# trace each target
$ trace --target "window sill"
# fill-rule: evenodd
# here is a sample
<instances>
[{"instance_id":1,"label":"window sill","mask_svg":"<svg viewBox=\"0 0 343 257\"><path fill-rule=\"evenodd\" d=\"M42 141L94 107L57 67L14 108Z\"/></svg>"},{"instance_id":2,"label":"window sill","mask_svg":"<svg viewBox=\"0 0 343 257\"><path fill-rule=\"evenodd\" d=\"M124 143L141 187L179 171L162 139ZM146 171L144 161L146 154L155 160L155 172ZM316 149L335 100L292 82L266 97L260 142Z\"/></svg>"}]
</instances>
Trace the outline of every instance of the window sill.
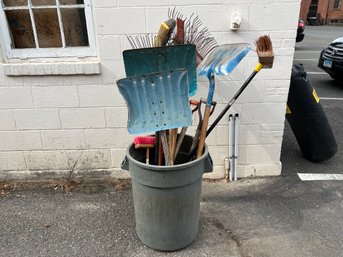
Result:
<instances>
[{"instance_id":1,"label":"window sill","mask_svg":"<svg viewBox=\"0 0 343 257\"><path fill-rule=\"evenodd\" d=\"M32 62L24 63L5 63L3 64L5 75L10 76L31 76L54 75L83 75L100 74L100 61L79 61L77 62L56 62L36 63Z\"/></svg>"}]
</instances>

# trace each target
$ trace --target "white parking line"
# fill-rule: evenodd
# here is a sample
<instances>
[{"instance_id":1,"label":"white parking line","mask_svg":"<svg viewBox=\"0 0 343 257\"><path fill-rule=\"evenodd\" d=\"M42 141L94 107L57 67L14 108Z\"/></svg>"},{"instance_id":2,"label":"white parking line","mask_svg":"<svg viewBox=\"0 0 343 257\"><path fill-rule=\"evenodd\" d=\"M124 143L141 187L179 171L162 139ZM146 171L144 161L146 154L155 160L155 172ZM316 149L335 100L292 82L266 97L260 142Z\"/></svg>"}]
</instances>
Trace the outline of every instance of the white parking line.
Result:
<instances>
[{"instance_id":1,"label":"white parking line","mask_svg":"<svg viewBox=\"0 0 343 257\"><path fill-rule=\"evenodd\" d=\"M319 53L322 51L320 50L316 50L318 51L312 50L297 50L296 48L295 52L298 53Z\"/></svg>"},{"instance_id":2,"label":"white parking line","mask_svg":"<svg viewBox=\"0 0 343 257\"><path fill-rule=\"evenodd\" d=\"M312 75L329 75L325 72L313 72L309 71L311 72L306 72L307 74Z\"/></svg>"},{"instance_id":3,"label":"white parking line","mask_svg":"<svg viewBox=\"0 0 343 257\"><path fill-rule=\"evenodd\" d=\"M343 101L343 98L338 98L324 97L320 97L320 100L334 100Z\"/></svg>"},{"instance_id":4,"label":"white parking line","mask_svg":"<svg viewBox=\"0 0 343 257\"><path fill-rule=\"evenodd\" d=\"M342 181L343 179L343 174L321 174L303 173L298 173L299 178L303 181L326 181L331 180Z\"/></svg>"},{"instance_id":5,"label":"white parking line","mask_svg":"<svg viewBox=\"0 0 343 257\"><path fill-rule=\"evenodd\" d=\"M293 60L298 62L299 61L316 61L317 63L318 59L318 58L314 59L295 59Z\"/></svg>"}]
</instances>

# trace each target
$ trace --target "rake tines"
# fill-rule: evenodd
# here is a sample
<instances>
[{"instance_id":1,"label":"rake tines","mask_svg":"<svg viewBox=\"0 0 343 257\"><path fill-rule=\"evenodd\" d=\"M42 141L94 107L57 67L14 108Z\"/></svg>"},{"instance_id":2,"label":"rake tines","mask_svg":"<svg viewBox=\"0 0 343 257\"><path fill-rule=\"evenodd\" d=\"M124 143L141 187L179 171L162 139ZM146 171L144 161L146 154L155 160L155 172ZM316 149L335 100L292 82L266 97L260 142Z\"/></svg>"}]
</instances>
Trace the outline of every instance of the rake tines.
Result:
<instances>
[{"instance_id":1,"label":"rake tines","mask_svg":"<svg viewBox=\"0 0 343 257\"><path fill-rule=\"evenodd\" d=\"M193 44L196 46L197 54L197 64L199 64L212 49L218 45L216 41L209 31L207 27L201 27L203 26L202 22L198 16L193 13L191 15L189 18L184 18L183 14L176 10L175 6L173 9L169 8L168 13L169 18L176 18L184 20L184 34L185 32L184 40L183 44ZM173 41L178 43L177 34L174 33L172 37Z\"/></svg>"},{"instance_id":2,"label":"rake tines","mask_svg":"<svg viewBox=\"0 0 343 257\"><path fill-rule=\"evenodd\" d=\"M138 35L136 36L128 35L127 38L132 48L136 49L141 48L150 48L154 46L156 35L152 34L146 34L142 35Z\"/></svg>"},{"instance_id":3,"label":"rake tines","mask_svg":"<svg viewBox=\"0 0 343 257\"><path fill-rule=\"evenodd\" d=\"M176 7L172 8L168 8L168 17L171 18L175 19L176 20L178 18L183 20L187 20L183 18L183 14L181 12L177 11L176 12Z\"/></svg>"}]
</instances>

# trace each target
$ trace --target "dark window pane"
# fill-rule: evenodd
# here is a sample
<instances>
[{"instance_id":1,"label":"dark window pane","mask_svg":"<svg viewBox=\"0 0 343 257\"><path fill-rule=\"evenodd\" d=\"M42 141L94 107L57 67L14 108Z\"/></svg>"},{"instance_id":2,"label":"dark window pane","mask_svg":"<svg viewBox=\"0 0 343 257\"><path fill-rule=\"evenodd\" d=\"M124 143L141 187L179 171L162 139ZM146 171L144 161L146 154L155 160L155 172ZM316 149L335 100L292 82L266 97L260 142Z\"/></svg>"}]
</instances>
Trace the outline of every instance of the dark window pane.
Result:
<instances>
[{"instance_id":1,"label":"dark window pane","mask_svg":"<svg viewBox=\"0 0 343 257\"><path fill-rule=\"evenodd\" d=\"M84 9L80 8L76 8L78 9L61 9L62 19L64 30L66 46L87 46L89 45L88 40L88 36L85 16Z\"/></svg>"},{"instance_id":2,"label":"dark window pane","mask_svg":"<svg viewBox=\"0 0 343 257\"><path fill-rule=\"evenodd\" d=\"M59 0L60 4L63 5L71 5L80 4L84 4L84 1L82 0Z\"/></svg>"},{"instance_id":3,"label":"dark window pane","mask_svg":"<svg viewBox=\"0 0 343 257\"><path fill-rule=\"evenodd\" d=\"M36 6L43 5L56 5L56 1L54 0L32 0L32 5Z\"/></svg>"},{"instance_id":4,"label":"dark window pane","mask_svg":"<svg viewBox=\"0 0 343 257\"><path fill-rule=\"evenodd\" d=\"M27 6L28 4L27 0L3 0L4 5L7 6Z\"/></svg>"},{"instance_id":5,"label":"dark window pane","mask_svg":"<svg viewBox=\"0 0 343 257\"><path fill-rule=\"evenodd\" d=\"M34 40L33 31L31 23L30 15L28 10L8 10L10 11L6 11L6 15L8 23L10 28L12 40L13 48L35 48L35 44Z\"/></svg>"},{"instance_id":6,"label":"dark window pane","mask_svg":"<svg viewBox=\"0 0 343 257\"><path fill-rule=\"evenodd\" d=\"M340 8L340 4L341 0L335 0L334 3L333 8L335 9L339 9Z\"/></svg>"},{"instance_id":7,"label":"dark window pane","mask_svg":"<svg viewBox=\"0 0 343 257\"><path fill-rule=\"evenodd\" d=\"M62 47L62 43L61 38L59 25L58 21L57 10L55 9L35 9L33 10L37 34L40 48L57 47Z\"/></svg>"}]
</instances>

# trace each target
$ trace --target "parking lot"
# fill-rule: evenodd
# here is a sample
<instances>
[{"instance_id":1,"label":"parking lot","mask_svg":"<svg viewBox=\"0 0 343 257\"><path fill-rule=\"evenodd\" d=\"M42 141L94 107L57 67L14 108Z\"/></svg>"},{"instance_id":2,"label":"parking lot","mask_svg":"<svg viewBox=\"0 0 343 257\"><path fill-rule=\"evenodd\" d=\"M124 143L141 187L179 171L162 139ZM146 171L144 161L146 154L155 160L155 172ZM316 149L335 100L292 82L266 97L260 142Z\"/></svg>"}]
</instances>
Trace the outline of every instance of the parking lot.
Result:
<instances>
[{"instance_id":1,"label":"parking lot","mask_svg":"<svg viewBox=\"0 0 343 257\"><path fill-rule=\"evenodd\" d=\"M302 157L299 147L287 121L285 123L285 131L281 159L283 166L283 174L292 175L296 172L336 174L343 174L343 158L342 149L343 135L342 128L343 123L342 119L343 115L343 82L334 81L327 73L317 67L319 56L321 51L336 38L343 36L343 27L327 26L307 26L305 29L305 37L303 41L296 44L294 59L294 63L302 63L317 93L320 98L320 102L323 107L332 129L338 145L338 151L334 157L325 162L317 164L309 162Z\"/></svg>"},{"instance_id":2,"label":"parking lot","mask_svg":"<svg viewBox=\"0 0 343 257\"><path fill-rule=\"evenodd\" d=\"M31 188L0 192L1 219L0 226L0 256L36 257L79 256L160 257L164 256L177 257L220 256L243 257L342 257L343 247L343 192L342 181L325 180L319 181L303 181L298 177L297 173L343 174L342 144L343 86L332 81L330 77L315 67L321 49L340 33L341 28L331 27L307 27L305 40L297 45L294 61L303 63L318 94L334 133L339 149L336 155L329 160L321 163L312 163L303 158L293 134L286 120L281 159L283 167L282 176L240 180L233 183L204 181L200 206L199 233L194 242L186 248L176 252L159 252L142 245L135 232L135 220L130 181L112 181L107 185L102 184L75 188L70 192L61 190L61 186Z\"/></svg>"}]
</instances>

